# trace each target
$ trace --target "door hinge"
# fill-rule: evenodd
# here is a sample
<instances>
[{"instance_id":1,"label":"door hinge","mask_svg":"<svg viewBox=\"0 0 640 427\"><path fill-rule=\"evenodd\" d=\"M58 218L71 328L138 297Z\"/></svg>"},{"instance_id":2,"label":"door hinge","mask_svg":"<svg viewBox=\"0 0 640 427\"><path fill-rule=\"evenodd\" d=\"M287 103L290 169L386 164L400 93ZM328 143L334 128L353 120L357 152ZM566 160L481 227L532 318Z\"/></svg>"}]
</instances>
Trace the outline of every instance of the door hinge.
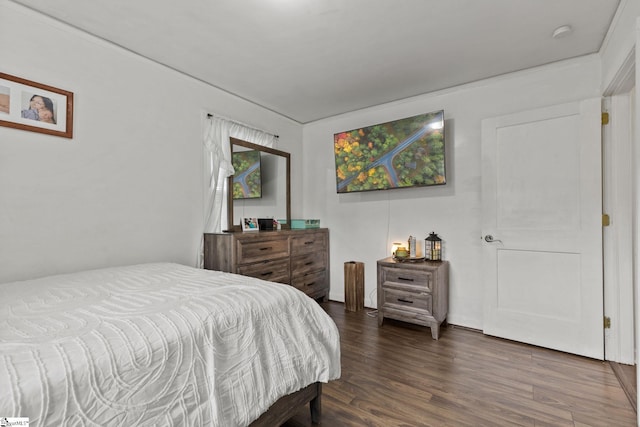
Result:
<instances>
[{"instance_id":1,"label":"door hinge","mask_svg":"<svg viewBox=\"0 0 640 427\"><path fill-rule=\"evenodd\" d=\"M607 112L603 112L601 117L602 125L606 125L609 124L609 113Z\"/></svg>"},{"instance_id":2,"label":"door hinge","mask_svg":"<svg viewBox=\"0 0 640 427\"><path fill-rule=\"evenodd\" d=\"M604 316L604 329L610 329L611 327L611 321L610 317Z\"/></svg>"},{"instance_id":3,"label":"door hinge","mask_svg":"<svg viewBox=\"0 0 640 427\"><path fill-rule=\"evenodd\" d=\"M610 226L610 216L607 214L603 214L602 217L602 225L603 227Z\"/></svg>"}]
</instances>

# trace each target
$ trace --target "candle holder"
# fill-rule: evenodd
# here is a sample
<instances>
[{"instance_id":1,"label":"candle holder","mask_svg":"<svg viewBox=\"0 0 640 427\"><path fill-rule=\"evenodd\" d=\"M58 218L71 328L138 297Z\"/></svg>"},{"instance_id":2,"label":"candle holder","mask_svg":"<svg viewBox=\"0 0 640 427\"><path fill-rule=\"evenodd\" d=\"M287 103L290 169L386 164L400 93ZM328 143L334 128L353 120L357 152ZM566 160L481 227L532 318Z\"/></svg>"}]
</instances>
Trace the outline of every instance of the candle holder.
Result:
<instances>
[{"instance_id":1,"label":"candle holder","mask_svg":"<svg viewBox=\"0 0 640 427\"><path fill-rule=\"evenodd\" d=\"M396 251L394 258L401 261L405 260L409 258L409 252L406 247L402 246L399 246Z\"/></svg>"}]
</instances>

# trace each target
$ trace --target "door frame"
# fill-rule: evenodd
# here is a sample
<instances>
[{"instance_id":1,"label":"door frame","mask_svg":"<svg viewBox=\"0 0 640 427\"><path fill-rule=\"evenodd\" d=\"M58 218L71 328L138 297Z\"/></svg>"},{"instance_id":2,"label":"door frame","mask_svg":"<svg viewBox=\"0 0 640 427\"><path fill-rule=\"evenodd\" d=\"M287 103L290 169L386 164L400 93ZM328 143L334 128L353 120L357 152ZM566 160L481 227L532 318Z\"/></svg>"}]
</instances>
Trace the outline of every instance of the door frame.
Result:
<instances>
[{"instance_id":1,"label":"door frame","mask_svg":"<svg viewBox=\"0 0 640 427\"><path fill-rule=\"evenodd\" d=\"M636 306L634 302L634 272L637 262L633 258L637 237L633 236L634 222L638 223L637 212L633 205L639 203L633 192L637 178L638 162L634 157L634 136L632 131L635 120L634 116L636 59L635 51L632 49L610 84L604 92L603 111L609 112L610 122L602 129L603 153L603 213L610 215L611 225L603 228L604 308L604 315L611 319L611 328L604 330L605 342L605 360L628 364L636 364L635 336L637 325L634 325Z\"/></svg>"}]
</instances>

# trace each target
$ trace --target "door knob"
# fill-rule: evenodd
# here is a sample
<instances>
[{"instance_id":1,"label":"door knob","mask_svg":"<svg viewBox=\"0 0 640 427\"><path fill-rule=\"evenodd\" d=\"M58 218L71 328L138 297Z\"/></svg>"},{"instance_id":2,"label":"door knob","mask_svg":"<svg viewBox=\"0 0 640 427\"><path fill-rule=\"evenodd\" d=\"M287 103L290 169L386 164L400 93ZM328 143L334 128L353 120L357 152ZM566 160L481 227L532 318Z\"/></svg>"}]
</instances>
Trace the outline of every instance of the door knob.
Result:
<instances>
[{"instance_id":1,"label":"door knob","mask_svg":"<svg viewBox=\"0 0 640 427\"><path fill-rule=\"evenodd\" d=\"M498 242L502 243L502 241L498 239L493 239L495 238L491 235L489 234L484 236L484 240L489 243L493 243Z\"/></svg>"}]
</instances>

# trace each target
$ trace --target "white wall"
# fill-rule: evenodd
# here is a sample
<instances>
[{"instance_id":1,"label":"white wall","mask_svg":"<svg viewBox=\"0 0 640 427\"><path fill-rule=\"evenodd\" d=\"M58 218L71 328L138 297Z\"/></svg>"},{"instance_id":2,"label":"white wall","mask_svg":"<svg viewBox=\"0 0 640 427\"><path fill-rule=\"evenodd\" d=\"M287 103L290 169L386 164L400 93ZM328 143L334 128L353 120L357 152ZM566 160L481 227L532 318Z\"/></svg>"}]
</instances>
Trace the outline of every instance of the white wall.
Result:
<instances>
[{"instance_id":1,"label":"white wall","mask_svg":"<svg viewBox=\"0 0 640 427\"><path fill-rule=\"evenodd\" d=\"M194 266L203 226L202 139L204 112L211 112L280 135L278 148L292 153L292 159L301 158L302 127L294 122L5 0L0 0L0 55L2 72L74 92L75 98L74 139L67 139L0 127L0 282L16 280L81 269L151 261L172 261ZM293 215L301 215L301 169L295 159L292 166Z\"/></svg>"},{"instance_id":2,"label":"white wall","mask_svg":"<svg viewBox=\"0 0 640 427\"><path fill-rule=\"evenodd\" d=\"M304 126L304 200L304 218L319 218L322 226L330 228L331 238L331 299L344 301L343 263L352 260L365 262L365 306L376 307L376 261L389 255L391 242L406 240L410 234L423 239L433 230L444 239L444 258L450 261L450 299L448 322L455 324L482 329L482 322L480 166L480 125L484 118L592 97L600 96L601 71L599 55L591 55L580 58L507 75L360 111L350 113L309 124ZM345 194L337 195L333 151L333 133L406 117L441 109L445 110L445 125L447 186Z\"/></svg>"}]
</instances>

